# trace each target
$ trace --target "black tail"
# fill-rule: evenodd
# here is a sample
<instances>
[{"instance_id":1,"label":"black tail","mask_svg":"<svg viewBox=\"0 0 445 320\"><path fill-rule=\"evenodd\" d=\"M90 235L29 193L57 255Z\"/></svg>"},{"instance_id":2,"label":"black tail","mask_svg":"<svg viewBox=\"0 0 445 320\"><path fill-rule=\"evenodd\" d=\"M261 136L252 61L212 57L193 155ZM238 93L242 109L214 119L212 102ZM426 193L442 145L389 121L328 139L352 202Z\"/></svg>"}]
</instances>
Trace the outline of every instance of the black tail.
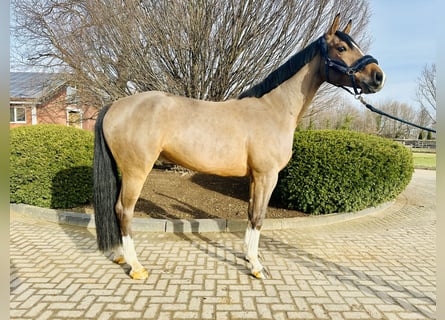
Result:
<instances>
[{"instance_id":1,"label":"black tail","mask_svg":"<svg viewBox=\"0 0 445 320\"><path fill-rule=\"evenodd\" d=\"M95 220L98 249L104 252L112 249L122 244L122 241L119 221L115 211L115 205L118 195L120 181L116 163L105 140L103 132L103 119L110 106L106 106L100 112L97 119L95 127L94 157L93 166L94 202Z\"/></svg>"}]
</instances>

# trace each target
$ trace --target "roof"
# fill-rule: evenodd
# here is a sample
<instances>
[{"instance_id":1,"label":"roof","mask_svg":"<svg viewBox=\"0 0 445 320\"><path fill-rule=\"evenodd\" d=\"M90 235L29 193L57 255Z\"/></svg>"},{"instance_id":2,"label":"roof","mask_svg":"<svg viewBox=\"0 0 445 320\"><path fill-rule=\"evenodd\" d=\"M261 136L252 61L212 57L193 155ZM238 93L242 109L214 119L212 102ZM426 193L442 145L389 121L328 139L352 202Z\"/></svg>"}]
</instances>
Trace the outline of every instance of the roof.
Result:
<instances>
[{"instance_id":1,"label":"roof","mask_svg":"<svg viewBox=\"0 0 445 320\"><path fill-rule=\"evenodd\" d=\"M10 72L10 98L23 99L39 99L45 96L61 87L66 81L60 78L60 75L56 73L23 72L22 72Z\"/></svg>"}]
</instances>

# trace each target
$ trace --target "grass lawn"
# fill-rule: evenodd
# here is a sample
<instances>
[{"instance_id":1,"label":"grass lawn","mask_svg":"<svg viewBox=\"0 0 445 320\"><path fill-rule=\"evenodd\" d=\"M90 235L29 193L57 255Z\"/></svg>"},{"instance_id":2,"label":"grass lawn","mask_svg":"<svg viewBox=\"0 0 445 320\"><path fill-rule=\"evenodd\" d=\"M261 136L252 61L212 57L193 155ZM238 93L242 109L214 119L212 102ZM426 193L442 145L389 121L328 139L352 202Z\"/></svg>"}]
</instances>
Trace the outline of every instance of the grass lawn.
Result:
<instances>
[{"instance_id":1,"label":"grass lawn","mask_svg":"<svg viewBox=\"0 0 445 320\"><path fill-rule=\"evenodd\" d=\"M414 164L415 168L424 169L436 169L436 154L434 153L421 153L413 152L413 154Z\"/></svg>"}]
</instances>

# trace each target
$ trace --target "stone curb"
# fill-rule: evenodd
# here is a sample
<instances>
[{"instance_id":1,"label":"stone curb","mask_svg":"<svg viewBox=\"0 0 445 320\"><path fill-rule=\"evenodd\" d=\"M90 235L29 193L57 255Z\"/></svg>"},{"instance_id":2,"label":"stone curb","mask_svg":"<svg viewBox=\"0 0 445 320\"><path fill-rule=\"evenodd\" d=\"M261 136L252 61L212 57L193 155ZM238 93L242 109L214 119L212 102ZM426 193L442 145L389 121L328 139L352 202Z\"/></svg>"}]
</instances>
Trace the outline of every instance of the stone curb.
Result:
<instances>
[{"instance_id":1,"label":"stone curb","mask_svg":"<svg viewBox=\"0 0 445 320\"><path fill-rule=\"evenodd\" d=\"M234 220L218 219L195 219L191 220L185 219L169 220L163 219L141 218L134 218L132 224L133 231L145 232L195 233L216 232L237 232L245 230L247 223L247 219ZM269 219L265 219L262 230L271 230L292 229L300 227L312 227L347 221L382 211L393 205L396 201L390 201L375 207L368 208L360 211L348 213L336 213L325 215L289 218ZM10 204L10 211L55 223L80 227L95 229L94 215L44 208L22 204Z\"/></svg>"}]
</instances>

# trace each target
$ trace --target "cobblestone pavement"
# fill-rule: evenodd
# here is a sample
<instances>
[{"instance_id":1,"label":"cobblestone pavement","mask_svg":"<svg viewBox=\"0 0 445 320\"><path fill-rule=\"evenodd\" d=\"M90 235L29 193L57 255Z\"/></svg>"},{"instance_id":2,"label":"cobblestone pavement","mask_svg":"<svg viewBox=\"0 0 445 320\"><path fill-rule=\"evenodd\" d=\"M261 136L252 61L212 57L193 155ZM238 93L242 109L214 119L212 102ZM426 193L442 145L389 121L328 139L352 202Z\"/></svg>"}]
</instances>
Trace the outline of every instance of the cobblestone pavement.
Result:
<instances>
[{"instance_id":1,"label":"cobblestone pavement","mask_svg":"<svg viewBox=\"0 0 445 320\"><path fill-rule=\"evenodd\" d=\"M413 180L392 206L383 211L352 220L314 227L304 226L290 230L264 231L260 243L265 265L269 268L271 278L263 281L251 278L243 257L243 233L229 233L176 234L170 233L135 233L135 242L140 259L150 272L149 279L137 282L127 277L128 268L114 264L96 250L94 230L55 224L14 213L10 213L10 319L282 319L435 319L436 303L436 245L435 171L416 170Z\"/></svg>"}]
</instances>

